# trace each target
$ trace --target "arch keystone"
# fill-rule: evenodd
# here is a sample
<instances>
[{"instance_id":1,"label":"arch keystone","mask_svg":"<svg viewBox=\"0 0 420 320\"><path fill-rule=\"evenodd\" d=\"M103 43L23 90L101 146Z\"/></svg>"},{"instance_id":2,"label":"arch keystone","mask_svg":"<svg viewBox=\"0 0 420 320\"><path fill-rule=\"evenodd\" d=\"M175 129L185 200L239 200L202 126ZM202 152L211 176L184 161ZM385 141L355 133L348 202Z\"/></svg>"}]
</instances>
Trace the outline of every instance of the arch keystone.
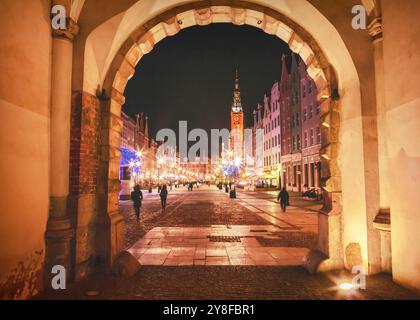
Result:
<instances>
[{"instance_id":1,"label":"arch keystone","mask_svg":"<svg viewBox=\"0 0 420 320\"><path fill-rule=\"evenodd\" d=\"M213 6L211 7L212 17L212 21L215 23L228 23L232 21L232 19L231 8L226 6Z\"/></svg>"}]
</instances>

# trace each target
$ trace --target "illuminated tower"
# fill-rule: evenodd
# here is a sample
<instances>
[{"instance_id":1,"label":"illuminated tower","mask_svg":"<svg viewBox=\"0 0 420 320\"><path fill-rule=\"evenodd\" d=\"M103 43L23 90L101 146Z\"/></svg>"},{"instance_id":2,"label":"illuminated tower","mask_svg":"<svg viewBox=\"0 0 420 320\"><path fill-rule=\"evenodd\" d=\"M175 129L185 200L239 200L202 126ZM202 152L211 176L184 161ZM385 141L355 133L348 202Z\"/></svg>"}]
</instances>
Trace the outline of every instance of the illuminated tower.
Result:
<instances>
[{"instance_id":1,"label":"illuminated tower","mask_svg":"<svg viewBox=\"0 0 420 320\"><path fill-rule=\"evenodd\" d=\"M231 160L236 159L243 159L243 153L244 131L244 118L240 92L239 85L239 80L238 71L236 71L235 85L233 95L233 100L231 108L231 138L230 142Z\"/></svg>"}]
</instances>

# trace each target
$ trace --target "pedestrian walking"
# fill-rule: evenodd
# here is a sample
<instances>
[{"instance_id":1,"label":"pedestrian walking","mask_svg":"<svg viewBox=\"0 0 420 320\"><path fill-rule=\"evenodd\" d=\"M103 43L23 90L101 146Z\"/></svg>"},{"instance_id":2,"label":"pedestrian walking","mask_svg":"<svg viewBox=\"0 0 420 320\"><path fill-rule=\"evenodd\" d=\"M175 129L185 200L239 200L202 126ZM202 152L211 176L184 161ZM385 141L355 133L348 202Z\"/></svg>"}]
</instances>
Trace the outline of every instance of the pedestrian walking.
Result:
<instances>
[{"instance_id":1,"label":"pedestrian walking","mask_svg":"<svg viewBox=\"0 0 420 320\"><path fill-rule=\"evenodd\" d=\"M135 212L135 215L138 223L140 220L140 210L142 205L143 195L139 185L136 185L131 193L131 199L132 199Z\"/></svg>"},{"instance_id":2,"label":"pedestrian walking","mask_svg":"<svg viewBox=\"0 0 420 320\"><path fill-rule=\"evenodd\" d=\"M289 195L285 187L284 186L278 196L277 200L280 200L281 207L283 212L286 212L286 207L290 205L289 202Z\"/></svg>"},{"instance_id":3,"label":"pedestrian walking","mask_svg":"<svg viewBox=\"0 0 420 320\"><path fill-rule=\"evenodd\" d=\"M164 185L160 193L161 204L162 206L162 210L165 210L166 208L167 197L168 195L167 187L168 186Z\"/></svg>"}]
</instances>

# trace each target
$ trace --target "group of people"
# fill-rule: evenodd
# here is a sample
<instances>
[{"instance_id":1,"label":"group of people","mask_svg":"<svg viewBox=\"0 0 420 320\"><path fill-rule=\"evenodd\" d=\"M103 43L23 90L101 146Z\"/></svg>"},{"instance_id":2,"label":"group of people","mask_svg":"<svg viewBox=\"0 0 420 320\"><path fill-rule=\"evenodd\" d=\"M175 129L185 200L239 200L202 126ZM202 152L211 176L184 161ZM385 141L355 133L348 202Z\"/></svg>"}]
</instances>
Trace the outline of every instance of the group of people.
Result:
<instances>
[{"instance_id":1,"label":"group of people","mask_svg":"<svg viewBox=\"0 0 420 320\"><path fill-rule=\"evenodd\" d=\"M142 206L143 194L141 190L140 185L136 184L131 193L131 197L133 204L137 221L140 221L140 211ZM283 212L286 212L286 208L290 205L289 200L289 194L284 186L278 195L277 199L280 203ZM159 193L162 208L163 212L166 208L168 192L167 185L163 185L163 187L159 187L158 193ZM193 183L188 183L188 191L192 191L193 187ZM225 184L226 191L230 189L233 185L229 184L229 189L227 184Z\"/></svg>"},{"instance_id":2,"label":"group of people","mask_svg":"<svg viewBox=\"0 0 420 320\"><path fill-rule=\"evenodd\" d=\"M142 206L143 194L141 190L140 185L136 184L138 185L135 185L132 192L131 193L131 199L133 202L134 209L135 211L135 215L138 222L140 221L140 211ZM167 186L163 184L163 187L159 188L159 194L161 202L163 212L166 208L168 192Z\"/></svg>"}]
</instances>

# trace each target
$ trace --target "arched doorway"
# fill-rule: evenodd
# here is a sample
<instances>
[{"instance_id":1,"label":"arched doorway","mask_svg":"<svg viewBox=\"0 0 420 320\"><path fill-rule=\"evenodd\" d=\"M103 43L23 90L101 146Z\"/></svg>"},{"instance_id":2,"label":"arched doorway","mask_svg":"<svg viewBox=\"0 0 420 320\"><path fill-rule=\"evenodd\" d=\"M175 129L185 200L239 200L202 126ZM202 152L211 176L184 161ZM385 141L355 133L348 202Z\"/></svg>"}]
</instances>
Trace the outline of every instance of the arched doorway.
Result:
<instances>
[{"instance_id":1,"label":"arched doorway","mask_svg":"<svg viewBox=\"0 0 420 320\"><path fill-rule=\"evenodd\" d=\"M98 135L97 150L99 154L97 182L95 195L97 215L94 225L95 235L87 249L107 265L111 265L116 255L123 249L124 237L124 226L122 218L118 212L119 172L120 153L119 141L122 125L120 117L121 108L124 103L124 90L128 81L133 75L135 66L143 55L151 51L157 42L190 26L222 22L241 25L246 24L276 35L288 44L292 51L300 55L318 88L322 119L322 186L324 190L324 206L319 215L319 251L329 258L321 264L324 269L340 268L344 266L342 235L342 206L348 205L341 202L342 180L340 167L347 163L340 163L340 112L347 110L344 118L357 117L360 104L359 79L351 58L337 32L319 12L309 5L305 7L289 5L289 15L285 14L283 6L272 6L243 1L220 1L194 3L177 6L164 6L158 10L152 9L146 20L140 23L134 18L145 10L146 3L134 5L125 13L113 42L108 44L106 57L102 57L102 72L98 72L97 63L91 53L95 50L95 45L103 35L101 27L92 32L87 39L83 69L83 91L78 93L86 103L87 109L91 103L98 110L95 131ZM292 18L297 18L303 24L301 14L311 12L315 13L309 22L321 26L329 26L330 37L335 37L336 42L330 42L323 29L321 38L324 50L310 33ZM348 148L362 148L360 139L345 137ZM367 243L362 241L362 255L365 255ZM360 203L355 204L350 211L355 211ZM350 114L350 108L356 109L356 113ZM326 48L330 51L328 56L324 53ZM340 99L340 92L346 92ZM79 243L76 235L76 249ZM350 179L355 179L354 173Z\"/></svg>"}]
</instances>

